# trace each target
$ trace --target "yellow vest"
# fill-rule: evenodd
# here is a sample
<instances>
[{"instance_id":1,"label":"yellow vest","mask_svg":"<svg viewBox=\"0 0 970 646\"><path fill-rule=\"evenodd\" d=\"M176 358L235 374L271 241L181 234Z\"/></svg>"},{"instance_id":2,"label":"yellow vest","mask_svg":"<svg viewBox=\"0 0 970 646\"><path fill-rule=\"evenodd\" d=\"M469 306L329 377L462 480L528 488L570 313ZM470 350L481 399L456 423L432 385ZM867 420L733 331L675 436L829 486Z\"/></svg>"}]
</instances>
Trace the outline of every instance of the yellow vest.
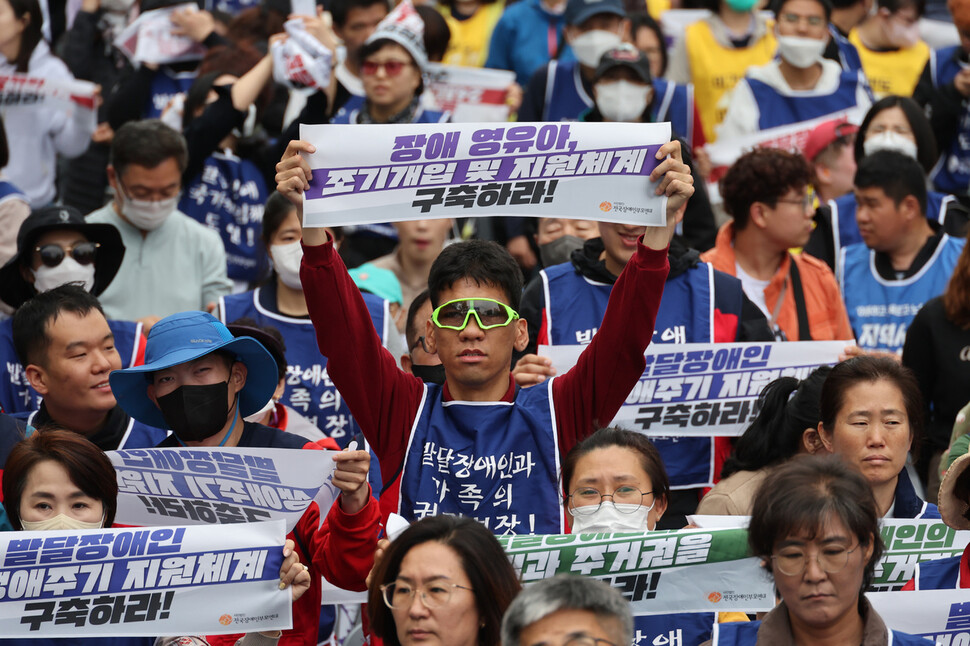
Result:
<instances>
[{"instance_id":1,"label":"yellow vest","mask_svg":"<svg viewBox=\"0 0 970 646\"><path fill-rule=\"evenodd\" d=\"M647 10L650 16L659 22L662 14L671 8L671 0L646 0L645 2Z\"/></svg>"},{"instance_id":2,"label":"yellow vest","mask_svg":"<svg viewBox=\"0 0 970 646\"><path fill-rule=\"evenodd\" d=\"M703 127L706 140L712 143L716 138L715 127L722 122L726 113L726 106L719 106L722 97L734 88L738 81L743 78L749 67L765 65L773 59L776 47L776 41L770 25L768 31L760 40L745 48L725 48L716 41L709 25L704 19L688 26L684 35L692 82L694 86L695 101Z\"/></svg>"},{"instance_id":3,"label":"yellow vest","mask_svg":"<svg viewBox=\"0 0 970 646\"><path fill-rule=\"evenodd\" d=\"M505 7L505 0L497 0L496 2L481 5L472 17L460 21L453 17L449 7L440 6L439 10L449 27L451 34L447 50L441 62L448 65L475 67L483 67L487 57L492 32Z\"/></svg>"},{"instance_id":4,"label":"yellow vest","mask_svg":"<svg viewBox=\"0 0 970 646\"><path fill-rule=\"evenodd\" d=\"M928 46L921 40L911 47L892 51L879 52L868 49L861 41L856 30L852 30L848 38L858 51L864 73L877 100L888 95L911 97L929 57L930 51Z\"/></svg>"}]
</instances>

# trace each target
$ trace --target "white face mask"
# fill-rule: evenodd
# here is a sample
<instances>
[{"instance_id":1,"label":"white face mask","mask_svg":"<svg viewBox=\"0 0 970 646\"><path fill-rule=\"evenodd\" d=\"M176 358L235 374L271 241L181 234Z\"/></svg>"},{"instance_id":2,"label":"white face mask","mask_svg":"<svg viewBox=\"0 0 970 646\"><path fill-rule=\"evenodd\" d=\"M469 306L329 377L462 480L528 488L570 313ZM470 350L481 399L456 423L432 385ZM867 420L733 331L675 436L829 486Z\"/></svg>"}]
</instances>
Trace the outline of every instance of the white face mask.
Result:
<instances>
[{"instance_id":1,"label":"white face mask","mask_svg":"<svg viewBox=\"0 0 970 646\"><path fill-rule=\"evenodd\" d=\"M572 533L642 532L655 529L649 524L648 515L653 506L638 505L621 503L617 505L611 501L603 501L596 511L587 515L580 515L570 512L572 516Z\"/></svg>"},{"instance_id":2,"label":"white face mask","mask_svg":"<svg viewBox=\"0 0 970 646\"><path fill-rule=\"evenodd\" d=\"M137 200L123 197L124 202L121 207L121 212L130 223L137 228L144 231L152 231L162 226L168 218L175 210L180 197L176 196L159 201Z\"/></svg>"},{"instance_id":3,"label":"white face mask","mask_svg":"<svg viewBox=\"0 0 970 646\"><path fill-rule=\"evenodd\" d=\"M889 19L887 29L887 37L893 45L899 48L910 48L917 44L920 38L919 24L915 22L909 25L905 25L897 21Z\"/></svg>"},{"instance_id":4,"label":"white face mask","mask_svg":"<svg viewBox=\"0 0 970 646\"><path fill-rule=\"evenodd\" d=\"M271 245L270 249L274 268L284 284L292 289L302 290L299 272L303 254L302 246L300 240L295 242L279 245Z\"/></svg>"},{"instance_id":5,"label":"white face mask","mask_svg":"<svg viewBox=\"0 0 970 646\"><path fill-rule=\"evenodd\" d=\"M275 398L270 398L270 400L258 411L248 416L244 417L244 421L256 423L260 423L264 415L274 409L276 405L276 401Z\"/></svg>"},{"instance_id":6,"label":"white face mask","mask_svg":"<svg viewBox=\"0 0 970 646\"><path fill-rule=\"evenodd\" d=\"M652 89L649 85L633 83L629 81L621 80L612 82L600 83L596 85L596 104L605 119L614 122L626 122L637 121L643 114L651 98Z\"/></svg>"},{"instance_id":7,"label":"white face mask","mask_svg":"<svg viewBox=\"0 0 970 646\"><path fill-rule=\"evenodd\" d=\"M95 264L82 265L69 255L66 254L61 263L54 267L42 265L37 269L32 271L35 279L33 285L37 293L42 293L67 283L80 283L86 292L90 292L93 288L95 280Z\"/></svg>"},{"instance_id":8,"label":"white face mask","mask_svg":"<svg viewBox=\"0 0 970 646\"><path fill-rule=\"evenodd\" d=\"M61 513L51 518L41 521L28 521L21 519L21 525L24 531L77 530L101 529L103 525L104 519L94 522L87 522L76 519L65 514Z\"/></svg>"},{"instance_id":9,"label":"white face mask","mask_svg":"<svg viewBox=\"0 0 970 646\"><path fill-rule=\"evenodd\" d=\"M805 69L810 67L820 61L827 44L827 40L792 36L777 36L777 53L787 62L796 68Z\"/></svg>"},{"instance_id":10,"label":"white face mask","mask_svg":"<svg viewBox=\"0 0 970 646\"><path fill-rule=\"evenodd\" d=\"M887 150L896 151L906 155L917 160L918 151L916 143L896 132L888 130L868 137L863 144L863 149L866 156L870 155L881 150Z\"/></svg>"},{"instance_id":11,"label":"white face mask","mask_svg":"<svg viewBox=\"0 0 970 646\"><path fill-rule=\"evenodd\" d=\"M588 67L596 67L603 55L608 51L620 45L622 41L619 35L613 32L602 30L591 30L582 34L571 41L570 46L579 62Z\"/></svg>"}]
</instances>

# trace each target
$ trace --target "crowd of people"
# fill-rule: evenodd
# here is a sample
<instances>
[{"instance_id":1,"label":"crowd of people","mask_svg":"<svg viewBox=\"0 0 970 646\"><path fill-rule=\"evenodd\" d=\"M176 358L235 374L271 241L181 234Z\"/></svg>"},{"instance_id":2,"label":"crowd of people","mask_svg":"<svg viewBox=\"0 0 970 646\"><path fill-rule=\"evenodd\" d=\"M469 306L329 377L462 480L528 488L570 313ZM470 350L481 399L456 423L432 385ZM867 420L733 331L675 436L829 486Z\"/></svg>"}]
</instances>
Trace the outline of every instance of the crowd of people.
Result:
<instances>
[{"instance_id":1,"label":"crowd of people","mask_svg":"<svg viewBox=\"0 0 970 646\"><path fill-rule=\"evenodd\" d=\"M883 551L880 519L938 519L956 531L970 528L970 138L970 0L615 0L316 0L189 0L0 0L0 357L7 369L0 383L0 530L33 532L110 528L116 522L118 482L106 451L147 448L332 450L337 499L328 510L311 503L283 544L279 587L291 590L294 626L284 631L226 635L29 639L32 644L305 646L339 639L321 581L368 595L358 626L369 643L396 646L625 646L631 644L918 644L923 640L890 629L864 596ZM664 226L612 223L604 212L587 216L411 219L389 212L390 222L304 228L303 205L313 176L307 158L326 142L299 138L302 124L439 124L454 120L430 86L433 72L458 68L505 71L499 105L517 122L670 123L643 189L665 197ZM592 578L564 574L524 585L496 535L680 531L691 514L749 516L748 544L777 589L777 606L766 614L680 612L634 617L623 594ZM760 394L756 416L739 437L654 437L610 424L643 373L649 344L844 341L839 363L771 382ZM970 588L970 547L962 555L920 563L908 590ZM584 346L573 368L560 373L541 349L552 344ZM155 18L137 48L119 37ZM411 523L401 533L385 531L393 513Z\"/></svg>"}]
</instances>

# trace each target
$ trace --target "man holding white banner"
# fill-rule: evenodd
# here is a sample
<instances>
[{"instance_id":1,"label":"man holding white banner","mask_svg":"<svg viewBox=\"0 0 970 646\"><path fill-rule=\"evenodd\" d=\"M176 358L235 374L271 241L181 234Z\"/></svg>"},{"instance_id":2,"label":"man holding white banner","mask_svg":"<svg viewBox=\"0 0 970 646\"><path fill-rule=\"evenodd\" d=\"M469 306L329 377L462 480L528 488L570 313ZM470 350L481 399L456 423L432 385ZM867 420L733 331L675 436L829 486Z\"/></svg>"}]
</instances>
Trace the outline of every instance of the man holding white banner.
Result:
<instances>
[{"instance_id":1,"label":"man holding white banner","mask_svg":"<svg viewBox=\"0 0 970 646\"><path fill-rule=\"evenodd\" d=\"M384 352L370 325L366 307L323 228L304 228L302 280L321 351L329 358L328 371L378 455L385 479L382 512L396 511L411 519L443 513L457 513L477 518L495 533L562 533L562 514L558 492L558 461L572 446L613 416L644 369L643 351L649 343L667 271L666 251L681 209L694 190L677 141L657 147L649 183L630 177L629 182L666 199L666 226L648 228L637 244L637 251L618 280L599 333L573 370L551 381L548 387L517 390L510 373L513 349L523 350L528 341L527 326L516 311L522 288L521 274L511 256L492 242L470 241L447 246L432 267L428 283L434 310L425 330L428 350L439 354L446 376L445 386L429 385L397 368L395 358ZM317 173L301 154L313 154L317 148L307 141L293 141L277 168L278 190L291 199L302 213L304 193Z\"/></svg>"}]
</instances>

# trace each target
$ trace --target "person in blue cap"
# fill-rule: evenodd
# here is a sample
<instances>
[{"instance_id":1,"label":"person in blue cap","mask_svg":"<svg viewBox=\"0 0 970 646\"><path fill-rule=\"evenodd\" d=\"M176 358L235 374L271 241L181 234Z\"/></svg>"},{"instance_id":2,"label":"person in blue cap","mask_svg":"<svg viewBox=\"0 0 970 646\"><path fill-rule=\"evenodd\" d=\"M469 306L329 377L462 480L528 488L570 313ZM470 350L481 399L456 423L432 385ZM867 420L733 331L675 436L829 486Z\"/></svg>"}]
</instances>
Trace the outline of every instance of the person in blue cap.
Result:
<instances>
[{"instance_id":1,"label":"person in blue cap","mask_svg":"<svg viewBox=\"0 0 970 646\"><path fill-rule=\"evenodd\" d=\"M301 437L243 419L261 410L277 387L277 366L270 352L252 336L234 337L228 328L208 313L192 311L170 315L154 325L147 339L144 365L111 372L110 384L120 405L130 416L145 423L172 429L173 433L159 447L248 447L318 449L322 447ZM295 540L301 561L309 566L313 583L310 590L294 604L294 627L283 634L280 645L316 643L321 603L320 576L340 587L360 590L372 563L378 533L379 509L367 483L370 459L367 451L343 451L333 455L336 466L332 483L342 491L321 527L318 506L312 503L289 536ZM238 636L210 636L212 645L233 644Z\"/></svg>"}]
</instances>

